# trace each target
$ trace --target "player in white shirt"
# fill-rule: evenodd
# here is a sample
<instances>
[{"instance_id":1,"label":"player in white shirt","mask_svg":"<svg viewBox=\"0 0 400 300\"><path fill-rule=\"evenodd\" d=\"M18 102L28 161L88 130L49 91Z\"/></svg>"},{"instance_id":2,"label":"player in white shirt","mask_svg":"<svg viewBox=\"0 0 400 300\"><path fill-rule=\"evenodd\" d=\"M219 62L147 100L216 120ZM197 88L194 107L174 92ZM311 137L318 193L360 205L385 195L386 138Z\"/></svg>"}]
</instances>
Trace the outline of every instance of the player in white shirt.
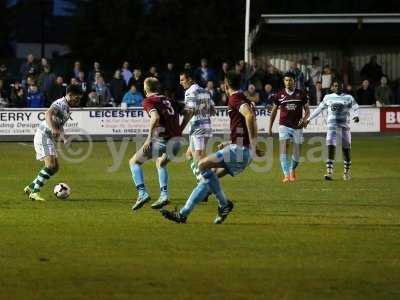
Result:
<instances>
[{"instance_id":1,"label":"player in white shirt","mask_svg":"<svg viewBox=\"0 0 400 300\"><path fill-rule=\"evenodd\" d=\"M326 180L333 180L333 167L335 156L337 134L337 130L341 131L342 148L344 159L344 169L343 180L351 180L351 143L350 120L350 112L352 109L354 113L353 122L358 123L359 121L358 104L352 96L342 92L342 83L337 80L332 81L331 89L332 93L325 96L323 100L317 108L306 121L306 125L312 120L316 118L323 110L328 109L327 132L326 142L328 147L328 159L326 163L327 172L325 176Z\"/></svg>"},{"instance_id":2,"label":"player in white shirt","mask_svg":"<svg viewBox=\"0 0 400 300\"><path fill-rule=\"evenodd\" d=\"M180 83L185 90L185 109L189 112L185 116L182 126L186 126L188 122L190 126L189 139L189 147L187 152L187 156L190 161L192 171L198 181L201 177L198 167L199 160L206 156L206 147L208 139L212 136L211 120L211 116L214 110L214 105L209 92L195 83L193 75L189 72L184 71L180 75Z\"/></svg>"},{"instance_id":3,"label":"player in white shirt","mask_svg":"<svg viewBox=\"0 0 400 300\"><path fill-rule=\"evenodd\" d=\"M24 192L29 195L29 199L36 201L45 201L45 199L41 197L40 192L41 187L58 171L59 167L56 148L56 139L60 137L65 142L64 132L63 127L70 117L70 107L78 104L82 96L82 92L79 86L71 85L67 87L66 96L65 96L55 101L45 113L45 120L43 120L36 131L34 138L34 146L36 153L36 159L44 162L44 167L39 172L37 176L32 183L24 188Z\"/></svg>"}]
</instances>

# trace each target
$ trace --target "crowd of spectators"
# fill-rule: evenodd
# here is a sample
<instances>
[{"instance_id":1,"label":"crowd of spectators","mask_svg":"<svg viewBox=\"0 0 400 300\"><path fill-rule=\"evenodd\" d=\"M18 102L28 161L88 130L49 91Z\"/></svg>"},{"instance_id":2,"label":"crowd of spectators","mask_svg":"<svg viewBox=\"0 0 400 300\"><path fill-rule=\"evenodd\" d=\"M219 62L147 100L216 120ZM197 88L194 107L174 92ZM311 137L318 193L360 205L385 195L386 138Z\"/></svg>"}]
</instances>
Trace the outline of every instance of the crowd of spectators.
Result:
<instances>
[{"instance_id":1,"label":"crowd of spectators","mask_svg":"<svg viewBox=\"0 0 400 300\"><path fill-rule=\"evenodd\" d=\"M218 69L214 69L209 66L207 59L202 59L198 67L194 67L189 63L185 63L181 69L177 68L172 62L168 63L162 71L155 66L151 66L146 72L140 68L131 68L129 61L124 61L121 66L113 70L113 75L108 79L99 62L94 62L90 69L85 69L79 61L75 61L68 76L54 73L49 62L44 58L37 61L31 53L20 67L19 80L12 81L5 65L0 65L0 107L23 107L36 108L47 107L55 100L64 96L67 84L80 85L84 95L80 103L80 107L141 107L144 98L143 89L143 82L145 78L150 76L158 78L161 83L165 94L179 101L183 100L184 92L179 84L179 72L188 69L195 76L197 83L209 91L216 105L221 106L226 105L227 97L224 89L223 80L227 72L232 68L241 75L241 88L249 99L257 105L266 106L271 105L273 94L283 87L283 73L275 67L269 64L260 65L254 60L250 65L241 60L233 64L224 61ZM368 64L363 67L360 73L361 82L358 84L351 81L347 71L349 60L345 58L340 74L335 69L328 65L321 65L320 57L314 57L310 65L303 61L291 63L289 69L283 71L292 73L296 80L296 88L308 90L311 105L318 105L329 91L332 81L337 78L341 79L347 92L353 95L360 105L386 105L400 103L400 88L391 86L388 77L383 74L382 68L377 62L376 56L373 56Z\"/></svg>"}]
</instances>

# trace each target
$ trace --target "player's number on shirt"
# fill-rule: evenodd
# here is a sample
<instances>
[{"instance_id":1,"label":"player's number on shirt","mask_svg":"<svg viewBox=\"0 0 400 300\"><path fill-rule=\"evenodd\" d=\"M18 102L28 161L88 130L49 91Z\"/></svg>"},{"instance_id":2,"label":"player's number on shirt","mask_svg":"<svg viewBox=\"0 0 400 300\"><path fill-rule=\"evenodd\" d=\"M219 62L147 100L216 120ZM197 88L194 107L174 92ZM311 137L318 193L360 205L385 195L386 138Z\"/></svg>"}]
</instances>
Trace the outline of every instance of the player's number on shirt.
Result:
<instances>
[{"instance_id":1,"label":"player's number on shirt","mask_svg":"<svg viewBox=\"0 0 400 300\"><path fill-rule=\"evenodd\" d=\"M169 115L174 115L175 113L174 108L172 106L170 101L168 100L163 100L163 104L167 107L167 111Z\"/></svg>"}]
</instances>

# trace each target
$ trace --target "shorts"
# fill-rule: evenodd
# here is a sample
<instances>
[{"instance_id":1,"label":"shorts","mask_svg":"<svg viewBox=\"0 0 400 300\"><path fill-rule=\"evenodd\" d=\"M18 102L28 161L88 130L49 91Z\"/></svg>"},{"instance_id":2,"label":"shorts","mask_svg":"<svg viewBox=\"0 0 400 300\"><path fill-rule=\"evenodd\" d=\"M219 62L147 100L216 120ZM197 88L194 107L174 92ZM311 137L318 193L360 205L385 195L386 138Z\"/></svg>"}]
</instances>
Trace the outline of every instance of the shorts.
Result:
<instances>
[{"instance_id":1,"label":"shorts","mask_svg":"<svg viewBox=\"0 0 400 300\"><path fill-rule=\"evenodd\" d=\"M36 153L36 159L42 161L43 161L45 157L49 156L53 156L57 157L57 153L54 139L51 135L40 130L37 130L34 137L34 146Z\"/></svg>"},{"instance_id":2,"label":"shorts","mask_svg":"<svg viewBox=\"0 0 400 300\"><path fill-rule=\"evenodd\" d=\"M206 136L190 135L189 137L190 149L193 151L197 151L206 150L207 143L208 139L208 137Z\"/></svg>"},{"instance_id":3,"label":"shorts","mask_svg":"<svg viewBox=\"0 0 400 300\"><path fill-rule=\"evenodd\" d=\"M286 126L280 125L279 128L279 140L289 140L296 144L302 144L304 141L303 133L303 129L294 129Z\"/></svg>"},{"instance_id":4,"label":"shorts","mask_svg":"<svg viewBox=\"0 0 400 300\"><path fill-rule=\"evenodd\" d=\"M144 156L150 159L153 158L158 158L164 155L165 154L167 154L167 158L169 161L172 156L176 156L181 148L182 142L180 138L173 138L169 140L155 139L152 141L150 151L145 153L143 152L143 148L142 148L138 151L142 151Z\"/></svg>"},{"instance_id":5,"label":"shorts","mask_svg":"<svg viewBox=\"0 0 400 300\"><path fill-rule=\"evenodd\" d=\"M231 144L220 150L215 154L224 168L231 176L235 176L243 172L246 167L251 163L252 159L249 148L241 146L235 144Z\"/></svg>"},{"instance_id":6,"label":"shorts","mask_svg":"<svg viewBox=\"0 0 400 300\"><path fill-rule=\"evenodd\" d=\"M348 150L351 146L351 133L349 128L343 127L337 126L339 127L332 127L328 128L327 132L326 141L326 145L331 145L336 146L337 142L337 132L339 129L339 136L341 137L342 147Z\"/></svg>"}]
</instances>

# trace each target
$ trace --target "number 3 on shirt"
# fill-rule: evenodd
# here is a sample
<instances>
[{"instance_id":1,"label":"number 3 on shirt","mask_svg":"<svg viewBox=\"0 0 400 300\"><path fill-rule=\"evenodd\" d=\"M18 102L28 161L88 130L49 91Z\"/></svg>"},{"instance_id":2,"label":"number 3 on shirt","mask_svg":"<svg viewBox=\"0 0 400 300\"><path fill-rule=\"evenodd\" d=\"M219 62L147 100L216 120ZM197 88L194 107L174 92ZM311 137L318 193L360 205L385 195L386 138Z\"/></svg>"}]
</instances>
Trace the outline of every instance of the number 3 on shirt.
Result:
<instances>
[{"instance_id":1,"label":"number 3 on shirt","mask_svg":"<svg viewBox=\"0 0 400 300\"><path fill-rule=\"evenodd\" d=\"M167 107L167 111L169 115L173 115L175 114L174 109L172 106L170 101L168 100L163 100L163 104Z\"/></svg>"}]
</instances>

